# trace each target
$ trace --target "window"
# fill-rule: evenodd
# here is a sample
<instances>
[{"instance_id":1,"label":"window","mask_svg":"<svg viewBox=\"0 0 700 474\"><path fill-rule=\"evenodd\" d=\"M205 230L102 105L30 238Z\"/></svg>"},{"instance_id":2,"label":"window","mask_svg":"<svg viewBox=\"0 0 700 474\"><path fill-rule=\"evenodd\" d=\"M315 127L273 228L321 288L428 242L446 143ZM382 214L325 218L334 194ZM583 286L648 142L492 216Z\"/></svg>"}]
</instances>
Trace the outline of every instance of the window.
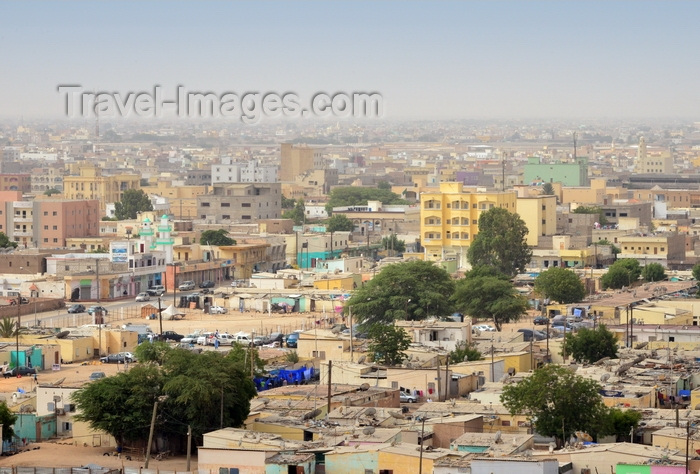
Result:
<instances>
[{"instance_id":1,"label":"window","mask_svg":"<svg viewBox=\"0 0 700 474\"><path fill-rule=\"evenodd\" d=\"M478 220L477 219L473 219L472 222L473 225L477 225L478 224Z\"/></svg>"},{"instance_id":2,"label":"window","mask_svg":"<svg viewBox=\"0 0 700 474\"><path fill-rule=\"evenodd\" d=\"M52 216L56 216L58 215L57 211L53 211L52 214Z\"/></svg>"},{"instance_id":3,"label":"window","mask_svg":"<svg viewBox=\"0 0 700 474\"><path fill-rule=\"evenodd\" d=\"M44 225L44 230L48 230L48 225Z\"/></svg>"},{"instance_id":4,"label":"window","mask_svg":"<svg viewBox=\"0 0 700 474\"><path fill-rule=\"evenodd\" d=\"M210 203L208 202L202 202L201 205L203 207L210 207Z\"/></svg>"},{"instance_id":5,"label":"window","mask_svg":"<svg viewBox=\"0 0 700 474\"><path fill-rule=\"evenodd\" d=\"M230 207L230 202L222 202L221 205L221 207Z\"/></svg>"},{"instance_id":6,"label":"window","mask_svg":"<svg viewBox=\"0 0 700 474\"><path fill-rule=\"evenodd\" d=\"M226 220L230 220L231 216L230 218L230 215L222 215L222 219Z\"/></svg>"},{"instance_id":7,"label":"window","mask_svg":"<svg viewBox=\"0 0 700 474\"><path fill-rule=\"evenodd\" d=\"M58 226L54 225L52 230L58 230Z\"/></svg>"},{"instance_id":8,"label":"window","mask_svg":"<svg viewBox=\"0 0 700 474\"><path fill-rule=\"evenodd\" d=\"M245 208L249 208L251 207L251 203L243 203L242 202L241 207Z\"/></svg>"},{"instance_id":9,"label":"window","mask_svg":"<svg viewBox=\"0 0 700 474\"><path fill-rule=\"evenodd\" d=\"M242 215L241 218L243 220L250 220L251 218L251 216L249 215Z\"/></svg>"},{"instance_id":10,"label":"window","mask_svg":"<svg viewBox=\"0 0 700 474\"><path fill-rule=\"evenodd\" d=\"M58 238L53 238L53 243L58 243Z\"/></svg>"}]
</instances>

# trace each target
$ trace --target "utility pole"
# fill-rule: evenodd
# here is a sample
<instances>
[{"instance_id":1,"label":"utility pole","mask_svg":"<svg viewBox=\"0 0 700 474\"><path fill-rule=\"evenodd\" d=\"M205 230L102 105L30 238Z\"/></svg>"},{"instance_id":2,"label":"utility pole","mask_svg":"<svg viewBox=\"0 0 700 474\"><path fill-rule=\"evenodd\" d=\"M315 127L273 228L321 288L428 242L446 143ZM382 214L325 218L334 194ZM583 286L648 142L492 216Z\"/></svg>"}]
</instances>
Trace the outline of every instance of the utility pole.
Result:
<instances>
[{"instance_id":1,"label":"utility pole","mask_svg":"<svg viewBox=\"0 0 700 474\"><path fill-rule=\"evenodd\" d=\"M438 353L437 360L437 390L438 396L436 397L436 401L441 401L442 391L441 383L440 362L439 354Z\"/></svg>"},{"instance_id":2,"label":"utility pole","mask_svg":"<svg viewBox=\"0 0 700 474\"><path fill-rule=\"evenodd\" d=\"M421 416L422 420L421 434L420 445L419 466L419 474L422 474L423 470L422 467L423 454L424 432L425 420L425 416Z\"/></svg>"},{"instance_id":3,"label":"utility pole","mask_svg":"<svg viewBox=\"0 0 700 474\"><path fill-rule=\"evenodd\" d=\"M148 469L150 457L151 449L154 433L156 416L158 404L158 399L156 399L154 403L152 417L151 421L147 447L146 451L144 468Z\"/></svg>"},{"instance_id":4,"label":"utility pole","mask_svg":"<svg viewBox=\"0 0 700 474\"><path fill-rule=\"evenodd\" d=\"M159 295L158 299L158 303L159 321L159 329L160 333L159 334L162 339L163 332L162 319L161 301L161 297Z\"/></svg>"},{"instance_id":5,"label":"utility pole","mask_svg":"<svg viewBox=\"0 0 700 474\"><path fill-rule=\"evenodd\" d=\"M350 337L350 348L351 362L354 362L354 357L353 336L353 329L352 312L352 308L350 305L349 310L349 315Z\"/></svg>"},{"instance_id":6,"label":"utility pole","mask_svg":"<svg viewBox=\"0 0 700 474\"><path fill-rule=\"evenodd\" d=\"M506 153L505 150L502 154L502 192L506 191L505 190L505 163Z\"/></svg>"},{"instance_id":7,"label":"utility pole","mask_svg":"<svg viewBox=\"0 0 700 474\"><path fill-rule=\"evenodd\" d=\"M445 377L445 391L444 389L445 395L443 401L447 401L450 397L450 387L449 368L449 364L450 360L448 355L446 360Z\"/></svg>"},{"instance_id":8,"label":"utility pole","mask_svg":"<svg viewBox=\"0 0 700 474\"><path fill-rule=\"evenodd\" d=\"M97 307L101 306L100 305L100 288L99 265L99 260L97 257L95 260L96 284L97 294L96 303L97 301ZM102 356L102 340L101 333L102 323L101 316L99 320L95 321L98 325L98 356ZM97 311L94 311L92 316L97 317Z\"/></svg>"},{"instance_id":9,"label":"utility pole","mask_svg":"<svg viewBox=\"0 0 700 474\"><path fill-rule=\"evenodd\" d=\"M327 416L330 414L331 408L332 389L331 385L332 375L332 360L329 360L328 365L328 371L327 404Z\"/></svg>"},{"instance_id":10,"label":"utility pole","mask_svg":"<svg viewBox=\"0 0 700 474\"><path fill-rule=\"evenodd\" d=\"M21 296L18 295L17 300L17 317L15 334L16 338L16 375L19 379L20 373L19 366L20 368L19 353L19 342L20 322L21 314L20 310L21 300Z\"/></svg>"},{"instance_id":11,"label":"utility pole","mask_svg":"<svg viewBox=\"0 0 700 474\"><path fill-rule=\"evenodd\" d=\"M191 453L191 449L192 433L191 425L188 425L187 438L187 453L186 472L190 472Z\"/></svg>"}]
</instances>

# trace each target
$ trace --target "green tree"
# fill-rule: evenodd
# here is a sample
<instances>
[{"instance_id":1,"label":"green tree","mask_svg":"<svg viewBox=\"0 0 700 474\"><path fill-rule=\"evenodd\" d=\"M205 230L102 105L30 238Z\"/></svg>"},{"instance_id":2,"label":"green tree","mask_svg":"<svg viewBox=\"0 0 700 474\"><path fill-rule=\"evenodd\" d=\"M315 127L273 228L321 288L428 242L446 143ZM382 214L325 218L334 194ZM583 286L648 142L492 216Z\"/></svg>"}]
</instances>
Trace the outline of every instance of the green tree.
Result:
<instances>
[{"instance_id":1,"label":"green tree","mask_svg":"<svg viewBox=\"0 0 700 474\"><path fill-rule=\"evenodd\" d=\"M531 375L517 383L504 386L501 398L502 402L512 415L519 414L526 415L534 425L536 431L543 436L552 436L556 438L559 445L577 431L583 431L593 435L600 429L602 419L607 414L607 410L599 393L600 385L594 381L576 375L567 368L551 364L538 369Z\"/></svg>"},{"instance_id":2,"label":"green tree","mask_svg":"<svg viewBox=\"0 0 700 474\"><path fill-rule=\"evenodd\" d=\"M21 333L21 328L18 328L17 323L12 318L8 317L3 317L0 323L0 337L5 338L9 338L17 336L18 329Z\"/></svg>"},{"instance_id":3,"label":"green tree","mask_svg":"<svg viewBox=\"0 0 700 474\"><path fill-rule=\"evenodd\" d=\"M638 261L635 259L620 259L615 262L601 278L601 282L603 289L619 289L625 286L630 286L637 281L642 271Z\"/></svg>"},{"instance_id":4,"label":"green tree","mask_svg":"<svg viewBox=\"0 0 700 474\"><path fill-rule=\"evenodd\" d=\"M526 298L518 293L511 282L504 275L492 276L488 275L488 270L478 268L466 273L464 278L458 281L452 298L456 307L474 318L491 320L499 332L504 323L516 321L526 312L529 306Z\"/></svg>"},{"instance_id":5,"label":"green tree","mask_svg":"<svg viewBox=\"0 0 700 474\"><path fill-rule=\"evenodd\" d=\"M601 239L595 244L598 245L603 245L610 246L611 250L611 253L614 255L621 253L621 249L606 239Z\"/></svg>"},{"instance_id":6,"label":"green tree","mask_svg":"<svg viewBox=\"0 0 700 474\"><path fill-rule=\"evenodd\" d=\"M332 233L340 231L345 231L352 232L355 226L353 222L344 214L334 214L327 220L326 225L326 231Z\"/></svg>"},{"instance_id":7,"label":"green tree","mask_svg":"<svg viewBox=\"0 0 700 474\"><path fill-rule=\"evenodd\" d=\"M123 192L121 201L115 203L115 215L117 220L136 219L139 212L152 211L153 207L148 195L142 190L128 189Z\"/></svg>"},{"instance_id":8,"label":"green tree","mask_svg":"<svg viewBox=\"0 0 700 474\"><path fill-rule=\"evenodd\" d=\"M541 194L544 195L555 195L555 191L553 186L552 183L547 182L543 185Z\"/></svg>"},{"instance_id":9,"label":"green tree","mask_svg":"<svg viewBox=\"0 0 700 474\"><path fill-rule=\"evenodd\" d=\"M412 340L402 328L398 328L392 324L375 324L369 328L368 334L370 341L368 345L368 351L373 360L379 364L390 366L401 364L407 357L404 351L408 349Z\"/></svg>"},{"instance_id":10,"label":"green tree","mask_svg":"<svg viewBox=\"0 0 700 474\"><path fill-rule=\"evenodd\" d=\"M228 246L236 245L236 240L228 236L229 232L224 229L220 229L216 230L207 230L201 233L200 242L203 245Z\"/></svg>"},{"instance_id":11,"label":"green tree","mask_svg":"<svg viewBox=\"0 0 700 474\"><path fill-rule=\"evenodd\" d=\"M281 204L281 208L284 209L293 209L296 203L296 200L292 198L287 198L283 195L282 194Z\"/></svg>"},{"instance_id":12,"label":"green tree","mask_svg":"<svg viewBox=\"0 0 700 474\"><path fill-rule=\"evenodd\" d=\"M397 238L396 234L392 234L389 236L383 237L381 243L382 248L386 250L392 250L394 254L401 253L405 252L405 242Z\"/></svg>"},{"instance_id":13,"label":"green tree","mask_svg":"<svg viewBox=\"0 0 700 474\"><path fill-rule=\"evenodd\" d=\"M585 295L585 288L579 277L571 270L560 267L552 267L543 272L535 279L534 288L536 292L545 297L563 304L575 303L581 301Z\"/></svg>"},{"instance_id":14,"label":"green tree","mask_svg":"<svg viewBox=\"0 0 700 474\"><path fill-rule=\"evenodd\" d=\"M614 435L617 441L633 441L629 438L632 428L636 429L642 419L642 413L633 409L625 410L621 410L617 408L610 408L602 421L602 426L599 435Z\"/></svg>"},{"instance_id":15,"label":"green tree","mask_svg":"<svg viewBox=\"0 0 700 474\"><path fill-rule=\"evenodd\" d=\"M377 188L381 190L391 190L391 185L388 181L384 180L382 180L377 183Z\"/></svg>"},{"instance_id":16,"label":"green tree","mask_svg":"<svg viewBox=\"0 0 700 474\"><path fill-rule=\"evenodd\" d=\"M55 194L62 194L60 193L62 192L55 188L51 188L49 189L45 190L43 194L47 196L51 196Z\"/></svg>"},{"instance_id":17,"label":"green tree","mask_svg":"<svg viewBox=\"0 0 700 474\"><path fill-rule=\"evenodd\" d=\"M2 429L2 441L10 441L14 438L15 434L13 426L19 417L10 410L5 401L1 401L0 404L0 424L3 428Z\"/></svg>"},{"instance_id":18,"label":"green tree","mask_svg":"<svg viewBox=\"0 0 700 474\"><path fill-rule=\"evenodd\" d=\"M346 313L351 310L355 319L363 328L368 328L378 323L391 324L397 320L422 320L427 318L429 314L436 316L447 316L453 312L453 306L450 297L454 291L454 282L443 268L426 261L411 261L388 265L370 281L356 291L345 306Z\"/></svg>"},{"instance_id":19,"label":"green tree","mask_svg":"<svg viewBox=\"0 0 700 474\"><path fill-rule=\"evenodd\" d=\"M305 221L305 207L303 199L299 199L296 203L293 209L285 211L282 215L283 218L288 219L292 219L297 226L302 225Z\"/></svg>"},{"instance_id":20,"label":"green tree","mask_svg":"<svg viewBox=\"0 0 700 474\"><path fill-rule=\"evenodd\" d=\"M478 225L479 231L468 250L468 262L473 266L487 265L495 267L499 272L512 277L524 271L526 266L531 261L532 251L527 244L526 237L528 230L524 222L519 215L502 208L496 207L480 214Z\"/></svg>"},{"instance_id":21,"label":"green tree","mask_svg":"<svg viewBox=\"0 0 700 474\"><path fill-rule=\"evenodd\" d=\"M0 248L16 248L18 244L17 243L17 242L10 241L6 234L2 232L0 232Z\"/></svg>"},{"instance_id":22,"label":"green tree","mask_svg":"<svg viewBox=\"0 0 700 474\"><path fill-rule=\"evenodd\" d=\"M92 429L104 431L113 436L119 445L123 445L127 442L146 441L154 404L161 392L163 381L162 373L156 365L138 364L126 372L122 372L114 376L107 377L88 383L72 395L79 409L76 420L87 422Z\"/></svg>"},{"instance_id":23,"label":"green tree","mask_svg":"<svg viewBox=\"0 0 700 474\"><path fill-rule=\"evenodd\" d=\"M642 278L647 282L655 282L662 281L666 278L665 269L661 264L657 263L651 263L644 266L642 270Z\"/></svg>"},{"instance_id":24,"label":"green tree","mask_svg":"<svg viewBox=\"0 0 700 474\"><path fill-rule=\"evenodd\" d=\"M456 344L455 349L449 353L449 357L450 363L456 364L467 361L474 361L482 359L482 355L476 348L473 344L469 344L465 341L461 341Z\"/></svg>"},{"instance_id":25,"label":"green tree","mask_svg":"<svg viewBox=\"0 0 700 474\"><path fill-rule=\"evenodd\" d=\"M614 334L601 324L595 329L581 328L575 334L567 333L562 347L562 352L570 356L576 361L588 363L594 363L605 357L616 358L617 356L618 341Z\"/></svg>"},{"instance_id":26,"label":"green tree","mask_svg":"<svg viewBox=\"0 0 700 474\"><path fill-rule=\"evenodd\" d=\"M692 274L693 278L697 281L700 281L700 263L697 264L692 267Z\"/></svg>"},{"instance_id":27,"label":"green tree","mask_svg":"<svg viewBox=\"0 0 700 474\"><path fill-rule=\"evenodd\" d=\"M330 233L331 255L334 259L335 258L333 246L333 234L338 231L347 231L352 232L354 229L354 224L346 215L342 214L335 214L329 218L326 224L326 231Z\"/></svg>"},{"instance_id":28,"label":"green tree","mask_svg":"<svg viewBox=\"0 0 700 474\"><path fill-rule=\"evenodd\" d=\"M368 201L379 201L385 204L407 204L407 202L398 195L386 189L370 188L355 186L337 187L331 191L328 202L325 207L328 214L331 215L334 207L351 206L366 205Z\"/></svg>"},{"instance_id":29,"label":"green tree","mask_svg":"<svg viewBox=\"0 0 700 474\"><path fill-rule=\"evenodd\" d=\"M162 365L170 352L175 349L172 348L169 343L162 341L156 341L152 342L144 341L135 348L134 353L137 360L142 363L149 362L153 362L159 365Z\"/></svg>"}]
</instances>

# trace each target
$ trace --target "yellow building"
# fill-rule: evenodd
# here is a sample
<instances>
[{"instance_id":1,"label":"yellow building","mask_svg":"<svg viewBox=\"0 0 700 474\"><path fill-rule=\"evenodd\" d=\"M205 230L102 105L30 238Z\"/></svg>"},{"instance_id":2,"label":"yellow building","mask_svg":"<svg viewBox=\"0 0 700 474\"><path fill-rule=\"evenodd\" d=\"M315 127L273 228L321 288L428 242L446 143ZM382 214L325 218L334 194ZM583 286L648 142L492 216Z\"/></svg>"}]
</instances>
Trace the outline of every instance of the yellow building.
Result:
<instances>
[{"instance_id":1,"label":"yellow building","mask_svg":"<svg viewBox=\"0 0 700 474\"><path fill-rule=\"evenodd\" d=\"M154 194L167 199L170 206L170 212L179 219L191 219L197 217L197 196L206 195L211 187L202 185L198 186L194 185L184 186L173 185L172 181L159 181L154 184L149 184L149 186L141 188L148 194Z\"/></svg>"},{"instance_id":2,"label":"yellow building","mask_svg":"<svg viewBox=\"0 0 700 474\"><path fill-rule=\"evenodd\" d=\"M129 174L125 173L107 176L103 176L101 169L93 165L82 164L79 168L79 175L69 175L64 177L64 188L63 195L65 199L73 200L94 199L99 201L100 209L104 214L107 204L120 201L124 191L131 189L140 189L140 176L137 174Z\"/></svg>"},{"instance_id":3,"label":"yellow building","mask_svg":"<svg viewBox=\"0 0 700 474\"><path fill-rule=\"evenodd\" d=\"M351 291L357 287L356 279L354 275L344 274L346 275L323 275L321 276L313 282L314 289L321 290L346 290Z\"/></svg>"},{"instance_id":4,"label":"yellow building","mask_svg":"<svg viewBox=\"0 0 700 474\"><path fill-rule=\"evenodd\" d=\"M540 195L542 196L532 197L517 198L516 207L517 212L521 217L525 223L529 232L526 237L528 245L534 247L538 245L539 238L543 236L550 236L556 234L556 207L557 205L556 196Z\"/></svg>"},{"instance_id":5,"label":"yellow building","mask_svg":"<svg viewBox=\"0 0 700 474\"><path fill-rule=\"evenodd\" d=\"M451 183L440 183L439 191L429 191L421 194L420 215L420 229L421 241L426 250L426 259L435 261L445 259L456 259L459 263L459 267L465 267L467 263L466 253L478 230L478 220L481 212L497 207L503 208L511 212L516 212L516 192L478 192L474 189L465 189L463 183Z\"/></svg>"}]
</instances>

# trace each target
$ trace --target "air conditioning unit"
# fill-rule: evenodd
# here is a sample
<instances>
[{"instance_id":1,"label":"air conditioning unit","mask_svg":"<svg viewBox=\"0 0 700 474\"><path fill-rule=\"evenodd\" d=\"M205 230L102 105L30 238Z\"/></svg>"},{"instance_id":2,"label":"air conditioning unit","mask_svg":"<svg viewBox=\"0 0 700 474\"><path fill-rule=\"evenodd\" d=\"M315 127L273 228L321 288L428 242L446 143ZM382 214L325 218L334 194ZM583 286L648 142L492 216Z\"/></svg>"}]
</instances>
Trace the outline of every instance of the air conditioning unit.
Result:
<instances>
[{"instance_id":1,"label":"air conditioning unit","mask_svg":"<svg viewBox=\"0 0 700 474\"><path fill-rule=\"evenodd\" d=\"M57 409L56 412L57 415L65 415L65 410L63 409Z\"/></svg>"}]
</instances>

